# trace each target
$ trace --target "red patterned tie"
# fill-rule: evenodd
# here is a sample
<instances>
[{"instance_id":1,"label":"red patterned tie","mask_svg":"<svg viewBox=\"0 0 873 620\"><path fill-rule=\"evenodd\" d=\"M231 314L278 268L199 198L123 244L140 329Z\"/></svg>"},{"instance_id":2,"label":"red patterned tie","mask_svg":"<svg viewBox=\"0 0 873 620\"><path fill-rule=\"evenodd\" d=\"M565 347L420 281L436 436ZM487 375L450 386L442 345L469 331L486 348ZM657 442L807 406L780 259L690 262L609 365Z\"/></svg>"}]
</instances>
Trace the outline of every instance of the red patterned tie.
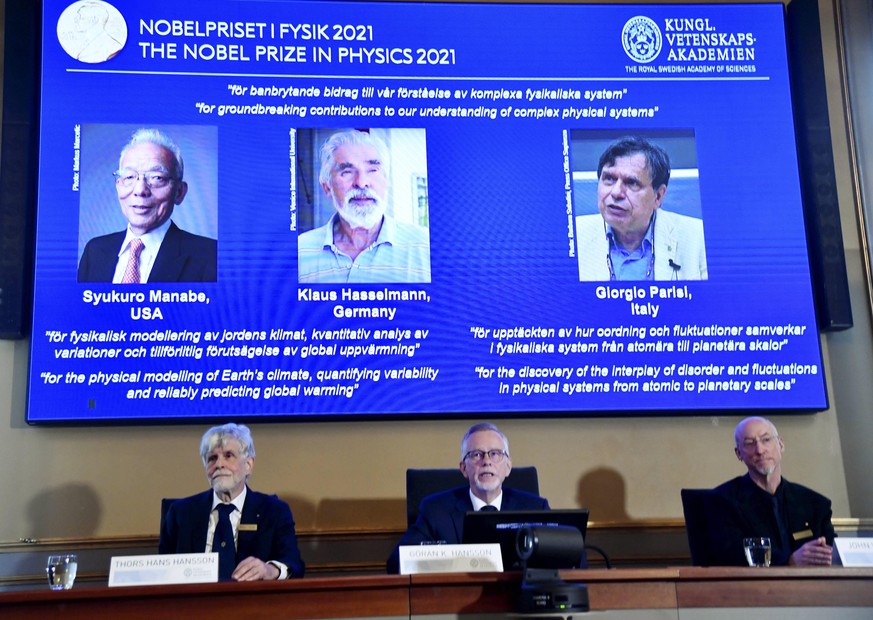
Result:
<instances>
[{"instance_id":1,"label":"red patterned tie","mask_svg":"<svg viewBox=\"0 0 873 620\"><path fill-rule=\"evenodd\" d=\"M130 241L129 258L121 283L123 284L140 283L139 257L144 246L143 242L139 238L135 238Z\"/></svg>"}]
</instances>

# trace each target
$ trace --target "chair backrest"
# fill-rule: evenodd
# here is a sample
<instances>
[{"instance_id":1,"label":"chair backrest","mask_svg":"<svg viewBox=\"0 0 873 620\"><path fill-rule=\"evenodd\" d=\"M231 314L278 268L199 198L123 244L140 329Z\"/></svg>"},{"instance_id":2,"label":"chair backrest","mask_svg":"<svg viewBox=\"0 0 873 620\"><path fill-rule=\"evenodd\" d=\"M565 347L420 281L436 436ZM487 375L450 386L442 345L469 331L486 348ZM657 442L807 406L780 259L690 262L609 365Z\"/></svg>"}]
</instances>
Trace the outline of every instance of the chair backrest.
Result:
<instances>
[{"instance_id":1,"label":"chair backrest","mask_svg":"<svg viewBox=\"0 0 873 620\"><path fill-rule=\"evenodd\" d=\"M713 566L710 550L712 546L709 539L711 529L706 524L711 523L721 504L719 497L712 489L681 489L681 496L692 565L697 566Z\"/></svg>"},{"instance_id":2,"label":"chair backrest","mask_svg":"<svg viewBox=\"0 0 873 620\"><path fill-rule=\"evenodd\" d=\"M418 517L420 503L426 496L460 486L465 486L469 484L458 469L407 469L406 476L407 516L408 525L412 525ZM510 476L504 481L504 486L528 492L539 495L538 477L536 468L532 466L526 467L513 467Z\"/></svg>"},{"instance_id":3,"label":"chair backrest","mask_svg":"<svg viewBox=\"0 0 873 620\"><path fill-rule=\"evenodd\" d=\"M160 531L162 532L164 528L164 525L167 513L170 506L177 498L163 498L161 501L161 506Z\"/></svg>"}]
</instances>

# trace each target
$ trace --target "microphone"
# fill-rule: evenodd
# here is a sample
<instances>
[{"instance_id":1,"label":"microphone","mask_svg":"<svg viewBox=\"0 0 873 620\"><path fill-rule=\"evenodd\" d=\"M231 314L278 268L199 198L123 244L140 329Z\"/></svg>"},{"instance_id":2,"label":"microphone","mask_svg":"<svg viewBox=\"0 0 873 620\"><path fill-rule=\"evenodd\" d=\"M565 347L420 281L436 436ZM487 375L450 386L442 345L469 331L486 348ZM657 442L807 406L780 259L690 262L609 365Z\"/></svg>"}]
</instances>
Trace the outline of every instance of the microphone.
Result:
<instances>
[{"instance_id":1,"label":"microphone","mask_svg":"<svg viewBox=\"0 0 873 620\"><path fill-rule=\"evenodd\" d=\"M673 261L672 257L671 259L668 259L668 263L670 267L675 271L673 272L678 272L681 268L681 266Z\"/></svg>"}]
</instances>

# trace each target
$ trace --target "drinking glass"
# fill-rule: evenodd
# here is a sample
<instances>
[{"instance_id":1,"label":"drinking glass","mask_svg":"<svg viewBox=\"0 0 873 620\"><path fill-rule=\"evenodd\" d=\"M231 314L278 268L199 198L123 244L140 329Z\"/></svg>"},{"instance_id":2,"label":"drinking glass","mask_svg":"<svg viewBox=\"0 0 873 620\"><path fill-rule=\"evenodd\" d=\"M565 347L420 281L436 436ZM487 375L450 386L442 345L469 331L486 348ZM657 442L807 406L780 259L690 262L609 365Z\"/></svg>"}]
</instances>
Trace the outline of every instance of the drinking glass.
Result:
<instances>
[{"instance_id":1,"label":"drinking glass","mask_svg":"<svg viewBox=\"0 0 873 620\"><path fill-rule=\"evenodd\" d=\"M48 557L46 569L49 585L52 590L64 590L72 588L77 574L77 556L73 554L66 554L64 555L53 555Z\"/></svg>"},{"instance_id":2,"label":"drinking glass","mask_svg":"<svg viewBox=\"0 0 873 620\"><path fill-rule=\"evenodd\" d=\"M767 537L755 537L753 538L744 538L743 542L744 546L745 554L749 566L758 567L769 567L771 559L771 540Z\"/></svg>"}]
</instances>

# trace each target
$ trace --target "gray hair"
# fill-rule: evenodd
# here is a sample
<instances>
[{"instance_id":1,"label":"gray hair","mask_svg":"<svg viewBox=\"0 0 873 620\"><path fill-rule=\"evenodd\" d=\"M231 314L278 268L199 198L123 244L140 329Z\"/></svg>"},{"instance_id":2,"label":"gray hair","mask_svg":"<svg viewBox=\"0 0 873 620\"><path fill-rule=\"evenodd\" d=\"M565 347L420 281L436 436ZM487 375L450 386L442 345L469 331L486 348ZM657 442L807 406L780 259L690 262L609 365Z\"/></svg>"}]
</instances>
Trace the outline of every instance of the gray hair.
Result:
<instances>
[{"instance_id":1,"label":"gray hair","mask_svg":"<svg viewBox=\"0 0 873 620\"><path fill-rule=\"evenodd\" d=\"M779 437L778 431L772 421L766 418L758 416L751 416L740 421L735 428L734 437L736 447L740 449L740 430L747 422L758 421L766 423L771 429L775 438Z\"/></svg>"},{"instance_id":2,"label":"gray hair","mask_svg":"<svg viewBox=\"0 0 873 620\"><path fill-rule=\"evenodd\" d=\"M143 128L138 130L133 133L128 143L122 149L119 160L119 170L122 166L122 162L128 150L135 145L145 143L151 143L165 148L172 154L174 161L174 170L169 171L180 181L183 179L184 171L184 165L181 150L177 144L166 134L158 129L147 129Z\"/></svg>"},{"instance_id":3,"label":"gray hair","mask_svg":"<svg viewBox=\"0 0 873 620\"><path fill-rule=\"evenodd\" d=\"M252 436L250 430L247 426L233 423L229 423L222 425L213 427L206 431L201 441L200 448L200 454L205 466L207 457L216 447L224 444L227 440L231 439L236 440L240 444L241 454L242 458L255 457L255 450Z\"/></svg>"},{"instance_id":4,"label":"gray hair","mask_svg":"<svg viewBox=\"0 0 873 620\"><path fill-rule=\"evenodd\" d=\"M461 458L463 459L466 453L466 444L470 437L477 432L490 431L497 433L501 438L504 445L504 449L508 457L509 454L509 443L508 439L503 432L498 429L494 424L487 422L479 422L470 427L466 432L461 443Z\"/></svg>"},{"instance_id":5,"label":"gray hair","mask_svg":"<svg viewBox=\"0 0 873 620\"><path fill-rule=\"evenodd\" d=\"M389 171L389 151L383 140L371 133L354 129L339 131L331 135L321 147L321 163L319 179L322 184L329 184L332 170L335 164L333 155L336 150L342 146L351 144L372 146L376 151L386 177Z\"/></svg>"}]
</instances>

